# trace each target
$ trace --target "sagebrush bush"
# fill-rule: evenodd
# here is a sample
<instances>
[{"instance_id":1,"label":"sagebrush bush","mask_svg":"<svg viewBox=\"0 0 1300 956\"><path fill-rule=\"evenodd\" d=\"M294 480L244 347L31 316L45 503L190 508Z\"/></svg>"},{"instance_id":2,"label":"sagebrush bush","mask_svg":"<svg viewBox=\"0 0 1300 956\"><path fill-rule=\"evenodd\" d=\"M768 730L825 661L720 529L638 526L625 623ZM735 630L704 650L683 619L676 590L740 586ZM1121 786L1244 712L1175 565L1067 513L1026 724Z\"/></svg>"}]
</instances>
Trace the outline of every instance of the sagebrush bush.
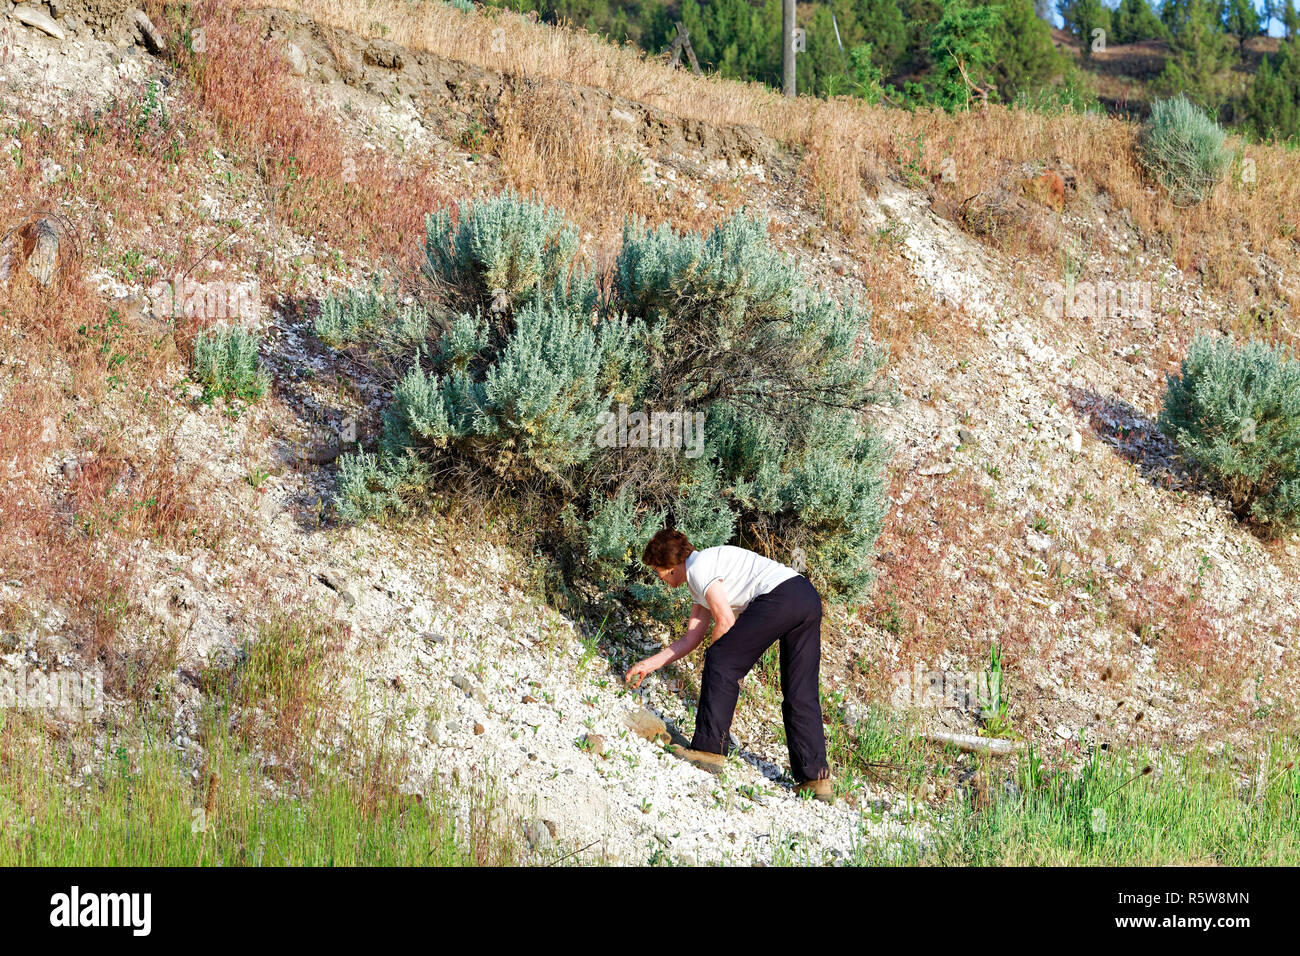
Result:
<instances>
[{"instance_id":1,"label":"sagebrush bush","mask_svg":"<svg viewBox=\"0 0 1300 956\"><path fill-rule=\"evenodd\" d=\"M1300 525L1300 363L1278 348L1254 340L1238 348L1231 338L1199 334L1193 341L1178 375L1170 375L1158 426L1177 444L1183 459L1209 476L1222 489L1238 518L1259 525L1268 533L1279 533Z\"/></svg>"},{"instance_id":2,"label":"sagebrush bush","mask_svg":"<svg viewBox=\"0 0 1300 956\"><path fill-rule=\"evenodd\" d=\"M348 519L408 508L430 489L420 490L436 463L467 462L545 506L554 521L547 533L570 570L603 592L663 604L663 592L637 563L643 543L670 518L701 547L733 541L806 566L810 576L831 595L858 595L871 583L871 553L885 515L884 467L889 452L861 418L882 397L873 384L885 356L869 342L866 313L807 286L796 267L768 243L764 221L739 214L704 236L628 223L605 301L598 301L590 277L574 267L572 245L546 243L570 229L552 211L508 197L465 208L455 229L442 217L431 217L428 270L460 313L439 322L440 338L417 355L395 388L376 454L346 457L339 468L339 515ZM508 309L491 313L488 292L504 280L516 291ZM521 224L531 238L509 236L510 223Z\"/></svg>"},{"instance_id":3,"label":"sagebrush bush","mask_svg":"<svg viewBox=\"0 0 1300 956\"><path fill-rule=\"evenodd\" d=\"M584 273L570 277L578 241L576 228L567 222L559 211L520 197L511 190L495 197L462 205L455 223L449 211L440 210L427 217L424 273L437 286L445 288L462 308L497 308L497 312L516 310L549 293L564 298L572 292L576 306L592 306L596 287Z\"/></svg>"},{"instance_id":4,"label":"sagebrush bush","mask_svg":"<svg viewBox=\"0 0 1300 956\"><path fill-rule=\"evenodd\" d=\"M261 397L268 387L269 379L258 363L258 338L241 326L215 326L197 333L193 345L192 378L203 387L205 400L215 397L238 398L251 402Z\"/></svg>"},{"instance_id":5,"label":"sagebrush bush","mask_svg":"<svg viewBox=\"0 0 1300 956\"><path fill-rule=\"evenodd\" d=\"M1145 167L1170 193L1176 204L1189 205L1202 201L1223 177L1231 161L1231 152L1224 146L1225 132L1215 121L1183 95L1172 98L1154 101L1149 119L1139 139L1140 156Z\"/></svg>"}]
</instances>

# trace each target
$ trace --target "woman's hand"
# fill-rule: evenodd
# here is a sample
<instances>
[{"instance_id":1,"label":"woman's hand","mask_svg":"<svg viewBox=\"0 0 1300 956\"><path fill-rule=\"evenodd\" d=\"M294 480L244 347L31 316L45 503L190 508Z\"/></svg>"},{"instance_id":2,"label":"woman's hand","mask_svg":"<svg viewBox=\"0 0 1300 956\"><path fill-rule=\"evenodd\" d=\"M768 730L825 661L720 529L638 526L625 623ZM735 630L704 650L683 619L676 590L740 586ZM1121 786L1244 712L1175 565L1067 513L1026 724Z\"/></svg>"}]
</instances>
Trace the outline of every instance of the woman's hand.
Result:
<instances>
[{"instance_id":1,"label":"woman's hand","mask_svg":"<svg viewBox=\"0 0 1300 956\"><path fill-rule=\"evenodd\" d=\"M625 674L625 682L630 684L634 689L639 687L644 677L645 677L657 670L657 665L654 663L653 658L646 658L633 665Z\"/></svg>"}]
</instances>

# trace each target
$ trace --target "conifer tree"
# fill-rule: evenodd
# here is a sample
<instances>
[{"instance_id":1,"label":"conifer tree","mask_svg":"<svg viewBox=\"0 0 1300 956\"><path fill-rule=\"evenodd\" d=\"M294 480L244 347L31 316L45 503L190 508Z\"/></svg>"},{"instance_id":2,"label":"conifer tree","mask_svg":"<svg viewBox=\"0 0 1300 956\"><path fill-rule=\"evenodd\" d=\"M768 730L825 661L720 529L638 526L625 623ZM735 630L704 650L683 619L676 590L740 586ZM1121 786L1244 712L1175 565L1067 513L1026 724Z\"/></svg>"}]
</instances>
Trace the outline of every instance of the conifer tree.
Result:
<instances>
[{"instance_id":1,"label":"conifer tree","mask_svg":"<svg viewBox=\"0 0 1300 956\"><path fill-rule=\"evenodd\" d=\"M1253 0L1225 0L1222 21L1225 30L1238 39L1238 53L1244 53L1244 41L1260 33L1260 16L1254 5Z\"/></svg>"},{"instance_id":2,"label":"conifer tree","mask_svg":"<svg viewBox=\"0 0 1300 956\"><path fill-rule=\"evenodd\" d=\"M1082 53L1085 58L1091 57L1093 44L1097 38L1094 32L1100 29L1102 42L1108 42L1111 34L1110 10L1099 0L1058 0L1057 9L1062 18L1065 29L1081 41Z\"/></svg>"},{"instance_id":3,"label":"conifer tree","mask_svg":"<svg viewBox=\"0 0 1300 956\"><path fill-rule=\"evenodd\" d=\"M993 34L1001 22L1001 7L992 5L970 6L963 0L945 0L942 16L932 32L929 47L930 58L934 64L934 102L948 111L967 110L975 102L995 97L992 69L996 50Z\"/></svg>"},{"instance_id":4,"label":"conifer tree","mask_svg":"<svg viewBox=\"0 0 1300 956\"><path fill-rule=\"evenodd\" d=\"M1112 15L1113 42L1117 44L1126 44L1145 40L1162 38L1167 35L1166 29L1147 0L1122 0Z\"/></svg>"},{"instance_id":5,"label":"conifer tree","mask_svg":"<svg viewBox=\"0 0 1300 956\"><path fill-rule=\"evenodd\" d=\"M1300 51L1295 40L1289 40L1282 43L1275 57L1265 56L1246 96L1245 107L1248 127L1262 137L1300 142Z\"/></svg>"}]
</instances>

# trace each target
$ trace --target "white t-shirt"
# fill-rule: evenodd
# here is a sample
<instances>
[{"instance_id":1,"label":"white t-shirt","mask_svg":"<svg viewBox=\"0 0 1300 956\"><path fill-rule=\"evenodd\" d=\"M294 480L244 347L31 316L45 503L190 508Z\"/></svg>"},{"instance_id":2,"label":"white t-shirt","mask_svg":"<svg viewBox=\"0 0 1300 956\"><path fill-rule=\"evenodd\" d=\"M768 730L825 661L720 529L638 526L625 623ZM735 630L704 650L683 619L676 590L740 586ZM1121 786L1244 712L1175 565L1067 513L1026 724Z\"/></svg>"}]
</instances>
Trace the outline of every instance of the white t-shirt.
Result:
<instances>
[{"instance_id":1,"label":"white t-shirt","mask_svg":"<svg viewBox=\"0 0 1300 956\"><path fill-rule=\"evenodd\" d=\"M695 603L708 608L705 592L715 580L723 580L730 606L737 615L756 597L769 592L799 573L789 567L749 550L728 545L693 551L685 561L687 585Z\"/></svg>"}]
</instances>

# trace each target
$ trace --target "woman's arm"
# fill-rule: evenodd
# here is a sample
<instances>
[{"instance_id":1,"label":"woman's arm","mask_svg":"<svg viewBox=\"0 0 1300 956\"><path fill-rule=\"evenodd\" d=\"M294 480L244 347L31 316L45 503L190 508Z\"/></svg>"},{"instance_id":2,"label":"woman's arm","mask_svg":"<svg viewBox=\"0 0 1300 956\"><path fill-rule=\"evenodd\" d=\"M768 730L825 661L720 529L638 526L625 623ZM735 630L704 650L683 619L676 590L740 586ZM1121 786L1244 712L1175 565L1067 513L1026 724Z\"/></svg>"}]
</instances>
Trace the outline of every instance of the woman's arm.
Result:
<instances>
[{"instance_id":1,"label":"woman's arm","mask_svg":"<svg viewBox=\"0 0 1300 956\"><path fill-rule=\"evenodd\" d=\"M637 663L626 673L625 678L634 687L638 687L642 679L650 673L691 653L703 640L713 622L713 615L709 609L695 603L691 610L687 631L682 637L665 649Z\"/></svg>"},{"instance_id":2,"label":"woman's arm","mask_svg":"<svg viewBox=\"0 0 1300 956\"><path fill-rule=\"evenodd\" d=\"M735 617L729 602L729 598L723 580L719 579L711 584L704 594L708 602L711 615L716 624L712 638L715 642L723 636L735 623Z\"/></svg>"}]
</instances>

